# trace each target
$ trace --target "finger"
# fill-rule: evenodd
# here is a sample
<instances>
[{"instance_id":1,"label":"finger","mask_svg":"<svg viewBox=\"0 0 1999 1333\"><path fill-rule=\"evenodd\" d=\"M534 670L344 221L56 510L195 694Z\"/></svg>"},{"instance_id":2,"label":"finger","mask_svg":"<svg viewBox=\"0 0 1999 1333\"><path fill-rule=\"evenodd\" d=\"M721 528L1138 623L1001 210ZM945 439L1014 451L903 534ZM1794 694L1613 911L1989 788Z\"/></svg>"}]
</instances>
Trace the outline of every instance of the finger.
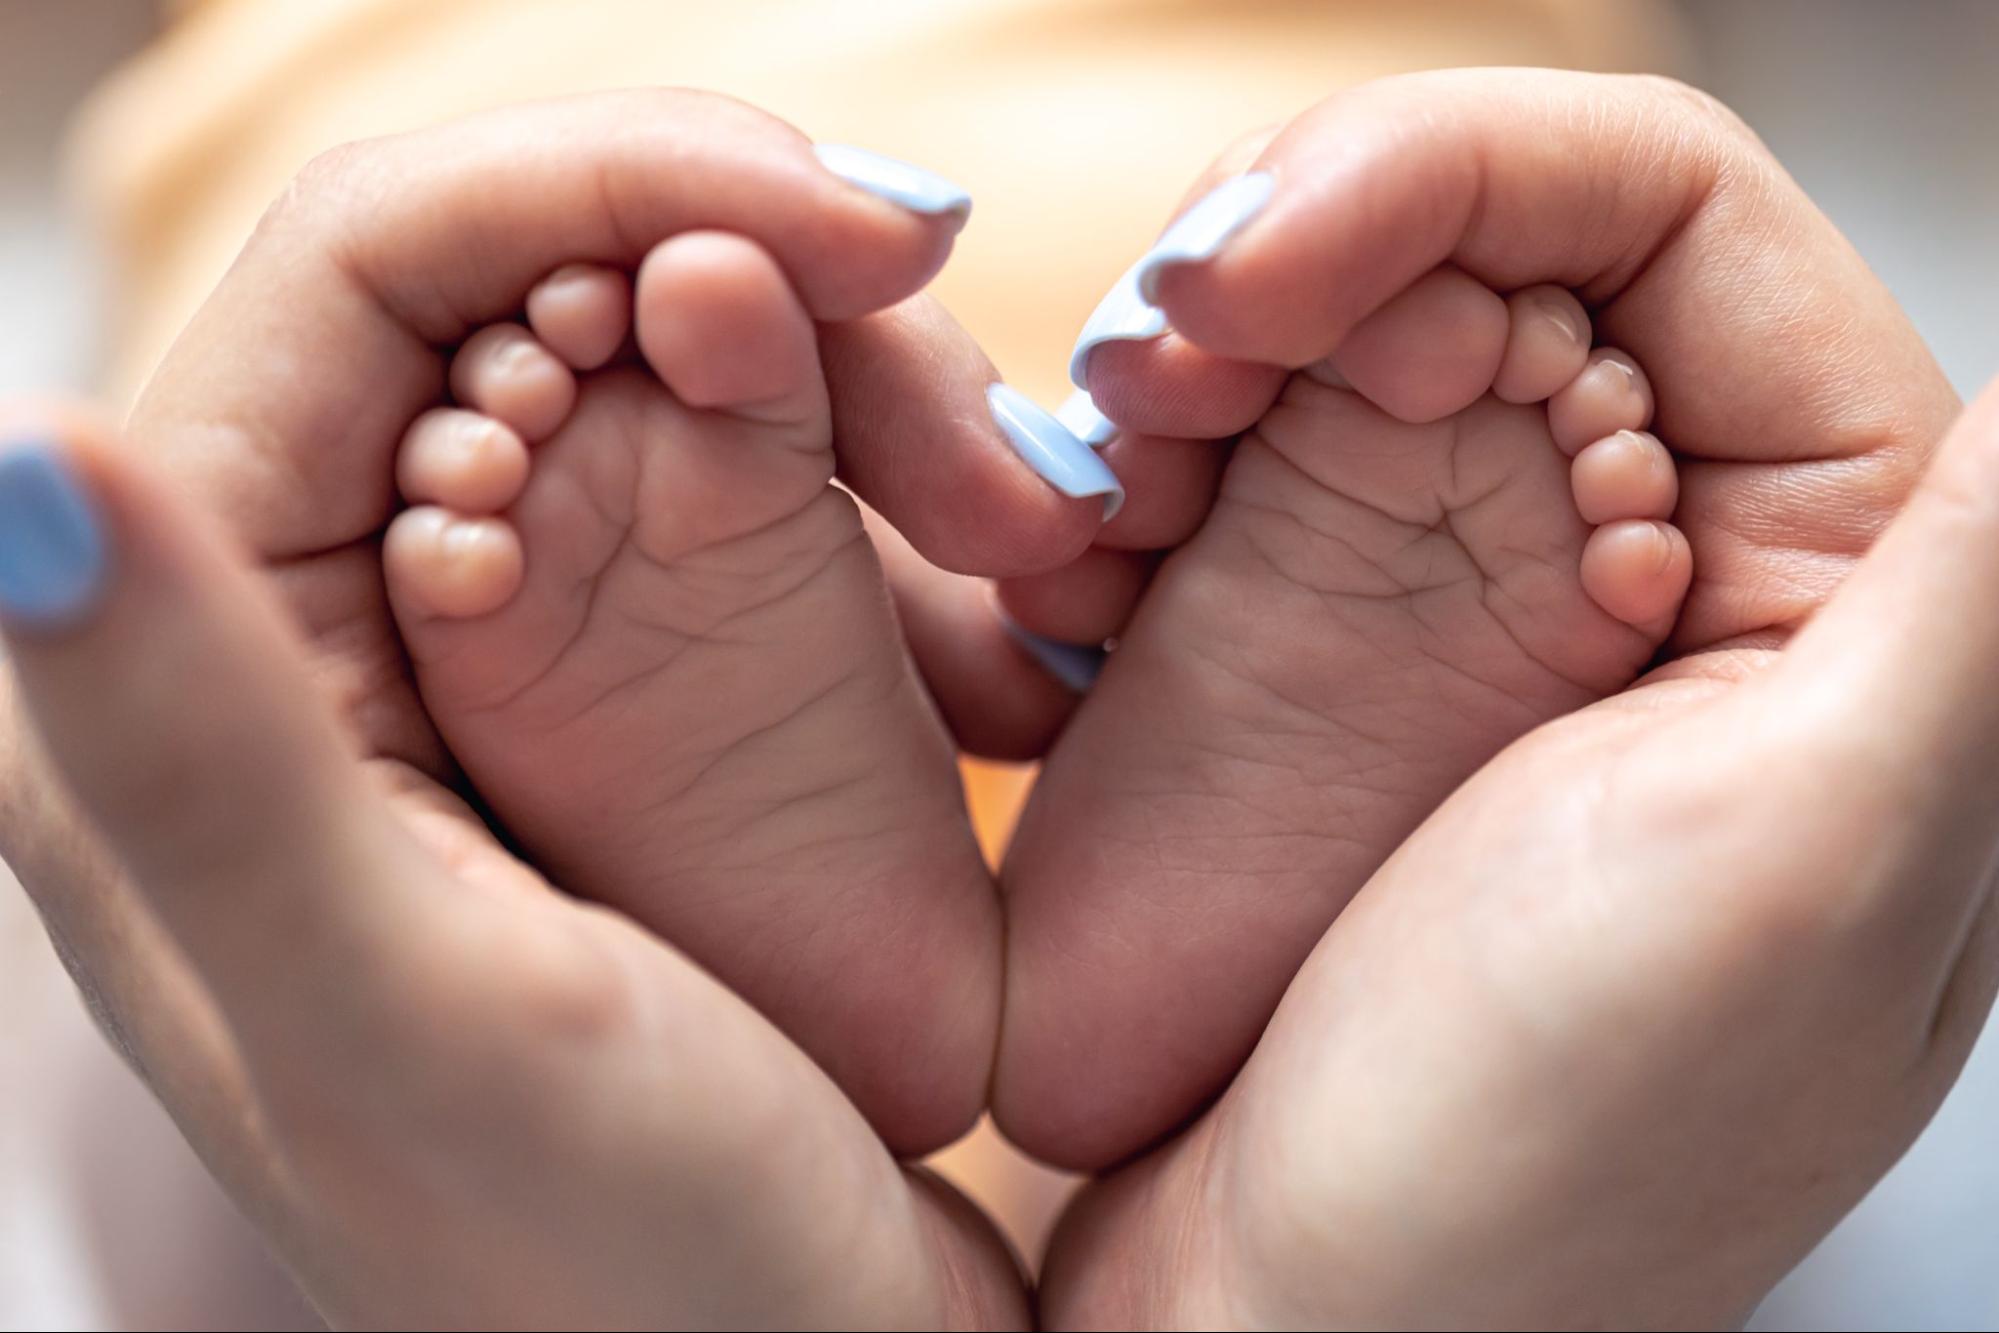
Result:
<instances>
[{"instance_id":1,"label":"finger","mask_svg":"<svg viewBox=\"0 0 1999 1333\"><path fill-rule=\"evenodd\" d=\"M1060 570L1002 582L997 589L1000 608L1019 628L1054 641L1096 647L1121 633L1148 582L1156 561L1142 554L1098 548L1093 548Z\"/></svg>"},{"instance_id":2,"label":"finger","mask_svg":"<svg viewBox=\"0 0 1999 1333\"><path fill-rule=\"evenodd\" d=\"M1060 566L1087 548L1124 492L1109 464L1057 420L1000 384L991 363L940 305L920 296L882 312L822 330L821 351L833 393L834 431L841 478L931 563L952 572L998 577L1039 572Z\"/></svg>"},{"instance_id":3,"label":"finger","mask_svg":"<svg viewBox=\"0 0 1999 1333\"><path fill-rule=\"evenodd\" d=\"M1701 96L1664 80L1495 70L1442 72L1381 81L1332 97L1288 126L1255 165L1273 178L1266 205L1212 250L1158 268L1158 296L1179 330L1216 353L1299 366L1332 353L1362 319L1440 263L1451 262L1499 291L1549 282L1576 289L1600 313L1601 331L1647 359L1683 352L1723 378L1670 403L1671 438L1730 444L1744 425L1732 406L1745 386L1770 392L1760 375L1775 341L1804 338L1824 349L1871 344L1871 335L1853 327L1854 310L1824 302L1829 288L1862 299L1864 315L1893 310L1889 299L1827 222L1739 123ZM1760 406L1756 418L1782 427L1782 438L1749 445L1772 457L1786 444L1817 456L1827 443L1804 432L1850 413L1850 394L1837 374L1797 369L1779 391L1793 420Z\"/></svg>"},{"instance_id":4,"label":"finger","mask_svg":"<svg viewBox=\"0 0 1999 1333\"><path fill-rule=\"evenodd\" d=\"M1045 753L1082 696L1045 668L1005 624L985 580L950 573L929 563L881 515L864 509L864 518L892 590L905 639L929 691L961 751L1010 763L1037 759Z\"/></svg>"},{"instance_id":5,"label":"finger","mask_svg":"<svg viewBox=\"0 0 1999 1333\"><path fill-rule=\"evenodd\" d=\"M968 204L949 184L906 169L900 177L864 154L820 156L802 135L780 121L725 97L680 91L626 91L483 114L438 128L347 147L317 159L267 215L235 265L182 337L132 418L134 431L260 554L275 557L327 550L378 530L393 508L386 456L405 423L435 399L443 373L434 349L520 310L531 287L562 264L587 263L631 270L660 239L691 229L723 229L750 238L777 258L816 320L848 319L916 292L943 264Z\"/></svg>"},{"instance_id":6,"label":"finger","mask_svg":"<svg viewBox=\"0 0 1999 1333\"><path fill-rule=\"evenodd\" d=\"M1219 357L1173 334L1163 313L1139 289L1140 265L1134 265L1117 279L1086 322L1071 353L1070 374L1073 384L1096 395L1099 409L1125 429L1152 434L1209 439L1235 435L1248 428L1275 399L1284 377L1277 367ZM1180 212L1224 181L1245 171L1279 133L1281 126L1266 126L1239 137L1206 166L1180 201Z\"/></svg>"},{"instance_id":7,"label":"finger","mask_svg":"<svg viewBox=\"0 0 1999 1333\"><path fill-rule=\"evenodd\" d=\"M247 572L189 519L181 503L122 460L102 431L77 421L7 422L0 454L0 615L26 711L57 771L245 1040L325 1027L317 1011L371 979L355 972L359 957L392 970L402 942L423 934L422 911L403 911L398 884L409 879L410 854L315 695L297 643Z\"/></svg>"},{"instance_id":8,"label":"finger","mask_svg":"<svg viewBox=\"0 0 1999 1333\"><path fill-rule=\"evenodd\" d=\"M1177 546L1193 535L1209 512L1231 451L1226 446L1206 438L1170 438L1123 432L1101 449L1100 454L1127 487L1127 503L1096 537L1096 546L1128 551L1157 551Z\"/></svg>"},{"instance_id":9,"label":"finger","mask_svg":"<svg viewBox=\"0 0 1999 1333\"><path fill-rule=\"evenodd\" d=\"M1089 392L1102 413L1128 431L1158 436L1210 440L1236 436L1254 425L1276 400L1289 374L1281 367L1215 357L1172 332L1150 341L1118 341L1101 343L1090 355Z\"/></svg>"}]
</instances>

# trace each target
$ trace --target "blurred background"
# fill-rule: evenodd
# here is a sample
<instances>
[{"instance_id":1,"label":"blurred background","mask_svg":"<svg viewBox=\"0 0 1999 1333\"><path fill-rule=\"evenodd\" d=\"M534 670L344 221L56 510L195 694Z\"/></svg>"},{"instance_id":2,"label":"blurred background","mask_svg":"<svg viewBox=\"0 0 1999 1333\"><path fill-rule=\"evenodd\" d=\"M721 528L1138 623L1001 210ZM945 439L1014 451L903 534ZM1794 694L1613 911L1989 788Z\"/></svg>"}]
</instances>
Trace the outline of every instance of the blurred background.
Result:
<instances>
[{"instance_id":1,"label":"blurred background","mask_svg":"<svg viewBox=\"0 0 1999 1333\"><path fill-rule=\"evenodd\" d=\"M1331 90L1381 73L1451 64L1541 64L1672 73L1712 90L1745 117L1883 276L1964 395L1999 372L1999 328L1980 296L1999 293L1999 5L1980 0L1894 5L1848 0L1382 3L1299 0L834 0L179 0L0 0L0 392L89 391L115 403L128 397L284 180L318 148L483 106L582 88L665 82L717 87L765 105L823 138L862 143L936 168L971 187L981 210L938 290L1013 381L1053 402L1070 340L1104 288L1147 242L1199 166L1237 134L1288 116ZM309 1327L312 1321L157 1111L92 1032L21 896L0 868L0 1328ZM1769 1301L1753 1326L1768 1329L1999 1328L1999 1042L1987 1040L1927 1135L1873 1195ZM1066 1185L984 1138L951 1154L947 1168L994 1204L1031 1250ZM1025 775L981 768L969 780L990 844L999 844Z\"/></svg>"}]
</instances>

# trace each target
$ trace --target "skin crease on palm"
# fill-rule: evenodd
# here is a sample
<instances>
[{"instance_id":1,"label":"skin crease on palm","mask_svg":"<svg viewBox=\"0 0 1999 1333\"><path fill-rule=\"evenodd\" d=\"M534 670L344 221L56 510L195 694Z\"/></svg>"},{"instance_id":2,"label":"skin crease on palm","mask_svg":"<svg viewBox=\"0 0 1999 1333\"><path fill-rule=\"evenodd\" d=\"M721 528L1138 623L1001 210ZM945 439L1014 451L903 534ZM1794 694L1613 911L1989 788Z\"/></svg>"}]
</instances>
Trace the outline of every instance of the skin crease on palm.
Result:
<instances>
[{"instance_id":1,"label":"skin crease on palm","mask_svg":"<svg viewBox=\"0 0 1999 1333\"><path fill-rule=\"evenodd\" d=\"M1045 1323L1712 1322L1735 1317L1910 1139L1946 1086L1990 998L1990 812L1975 808L1999 723L1978 685L1999 631L1960 614L1992 582L1999 427L1989 407L1846 598L1773 666L1767 651L1838 583L1903 494L1955 405L1878 286L1773 171L1694 201L1651 179L1600 234L1624 254L1548 256L1564 233L1506 212L1535 197L1491 162L1481 226L1455 251L1381 210L1338 257L1294 247L1328 200L1307 198L1204 271L1174 274L1161 295L1183 339L1129 350L1099 397L1122 420L1214 370L1201 349L1289 366L1322 357L1361 316L1447 257L1493 286L1572 285L1656 379L1661 433L1679 449L1699 575L1661 679L1533 735L1465 787L1371 881L1317 948L1243 1078L1194 1130L1086 1193L1050 1256ZM555 186L593 124L630 123L638 106L607 99L555 132L501 116L459 139L366 150L327 165L276 213L149 395L131 430L269 566L348 725L346 740L296 684L305 660L229 556L82 427L56 425L107 511L128 578L86 630L16 645L28 702L55 762L140 888L115 877L15 748L5 844L108 1026L326 1309L345 1321L746 1319L773 1322L1006 1323L1026 1317L1003 1256L968 1210L894 1167L831 1084L746 1006L624 919L551 895L427 775L449 773L396 668L363 533L388 506L388 450L443 370L427 350L511 311L535 280L579 256L635 266L647 235L725 225L771 250L818 319L857 315L920 283L933 256L869 203L828 204L906 267L816 279L807 232L747 216L678 216L638 137L610 178L633 183L622 228L538 217L532 192L453 268L447 217L498 158ZM1633 144L1691 143L1736 172L1761 159L1731 123L1666 85L1457 75L1338 100L1298 121L1276 147L1366 141L1369 125L1431 124L1397 168L1427 190L1451 140L1508 142L1565 217L1588 215L1575 180L1539 154L1584 102L1632 112L1594 126L1630 163ZM1024 551L1076 555L1095 523L1017 478L994 442L903 393L890 413L859 407L854 482L935 563L998 575L1027 573ZM904 309L828 336L835 407L907 386L907 367L957 343L929 314ZM798 190L797 149L737 108L669 99L642 108L715 137ZM955 584L903 582L911 636L947 715L1007 675L950 681L925 632L969 604ZM299 384L290 292L327 319L323 380ZM386 208L382 183L449 144L435 200ZM1304 285L1316 330L1270 321L1258 265ZM901 442L963 439L912 479ZM352 419L353 384L387 386L379 418ZM339 261L315 269L313 244L346 235ZM1267 404L1198 395L1253 422ZM968 355L940 395L988 374ZM985 542L950 506L987 514ZM687 1264L660 1272L660 1235Z\"/></svg>"}]
</instances>

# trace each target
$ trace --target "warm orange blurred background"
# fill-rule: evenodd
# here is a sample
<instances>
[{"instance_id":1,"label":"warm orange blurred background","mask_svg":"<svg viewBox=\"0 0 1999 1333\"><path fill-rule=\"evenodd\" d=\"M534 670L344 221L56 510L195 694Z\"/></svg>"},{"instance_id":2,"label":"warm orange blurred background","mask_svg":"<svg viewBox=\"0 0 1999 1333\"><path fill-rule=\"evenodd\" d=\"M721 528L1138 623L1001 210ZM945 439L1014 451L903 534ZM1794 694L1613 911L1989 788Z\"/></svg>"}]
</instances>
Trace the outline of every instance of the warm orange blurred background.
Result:
<instances>
[{"instance_id":1,"label":"warm orange blurred background","mask_svg":"<svg viewBox=\"0 0 1999 1333\"><path fill-rule=\"evenodd\" d=\"M1823 179L1800 173L1906 296L1954 372L1965 388L1999 362L1999 341L1944 294L1963 290L1939 253L1995 276L1999 173L1977 150L1991 126L1999 6L1933 5L1901 25L1864 5L1602 3L1568 0L738 0L199 0L155 9L129 0L14 0L0 5L0 83L10 101L0 191L10 224L0 259L9 282L0 388L87 383L115 402L130 395L288 177L318 149L502 103L603 87L666 83L718 88L773 110L822 140L856 143L928 166L971 188L978 212L935 291L1023 391L1056 402L1070 340L1108 284L1146 244L1205 161L1242 132L1284 119L1335 89L1385 73L1450 64L1535 64L1677 73L1712 85L1769 134L1761 105ZM258 1326L305 1321L155 1112L83 1023L12 889L0 897L0 1086L23 1089L0 1104L0 1326ZM1957 1195L1931 1188L1873 1239L1930 1264L1928 1284L1843 1286L1838 1272L1779 1294L1761 1326L1999 1326L1999 1284L1982 1265L1940 1265L1934 1227L1981 1226L1988 1245L1999 1215L1999 1153L1987 1147L1954 1167L1990 1181L1986 1209L1944 1215L1917 1205ZM983 1133L945 1155L941 1166L1002 1215L1031 1254L1068 1185ZM1030 775L969 763L966 784L987 850L997 856ZM120 63L85 101L64 155L70 211L56 212L45 191L59 118L113 59ZM1894 228L1927 192L1956 202L1930 214L1928 236ZM1961 1093L1999 1105L1990 1052ZM1910 279L1894 257L1916 247L1929 265ZM48 327L64 332L51 363Z\"/></svg>"}]
</instances>

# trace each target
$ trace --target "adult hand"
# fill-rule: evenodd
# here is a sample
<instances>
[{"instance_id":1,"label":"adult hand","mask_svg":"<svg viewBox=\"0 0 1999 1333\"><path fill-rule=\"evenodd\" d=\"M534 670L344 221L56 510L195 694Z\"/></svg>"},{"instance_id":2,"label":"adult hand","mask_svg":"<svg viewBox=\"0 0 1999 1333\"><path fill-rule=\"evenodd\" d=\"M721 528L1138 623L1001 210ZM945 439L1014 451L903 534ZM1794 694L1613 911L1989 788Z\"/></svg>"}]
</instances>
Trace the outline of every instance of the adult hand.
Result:
<instances>
[{"instance_id":1,"label":"adult hand","mask_svg":"<svg viewBox=\"0 0 1999 1333\"><path fill-rule=\"evenodd\" d=\"M1194 384L1214 387L1202 401L1252 419L1270 389L1243 362L1303 363L1332 353L1382 300L1447 261L1502 290L1553 281L1581 291L1604 333L1651 369L1660 434L1681 454L1682 508L1697 576L1668 664L1635 690L1532 733L1464 786L1377 872L1324 935L1237 1083L1193 1130L1086 1192L1059 1235L1046 1270L1042 1309L1058 1325L1688 1326L1737 1322L1907 1147L1949 1087L1987 1013L1999 971L1999 918L1990 901L1999 844L1999 711L1989 685L1998 650L1999 395L1966 414L1919 495L1822 614L1923 466L1955 403L1911 329L1851 251L1734 119L1678 86L1514 71L1398 79L1331 100L1261 150L1280 179L1318 184L1284 195L1216 260L1163 271L1158 292L1180 335L1164 343L1104 344L1091 360L1091 386L1112 413L1157 429ZM1231 316L1281 305L1284 320Z\"/></svg>"},{"instance_id":2,"label":"adult hand","mask_svg":"<svg viewBox=\"0 0 1999 1333\"><path fill-rule=\"evenodd\" d=\"M836 396L863 414L853 481L941 564L1006 566L1011 550L1086 542L1101 506L1048 491L986 426L936 421L922 401L877 421L880 378L939 363L934 314L906 303L884 318L839 322L920 285L948 253L951 225L897 209L825 172L797 132L721 98L643 92L507 113L329 155L279 203L141 400L122 446L75 417L25 408L8 419L8 529L23 578L43 579L41 539L90 564L85 592L53 618L34 616L35 590L7 622L21 707L0 734L0 842L104 1025L331 1319L343 1323L1019 1323L1027 1318L1018 1276L989 1227L938 1185L900 1168L809 1059L665 943L556 892L503 850L455 794L451 765L416 701L384 601L374 544L392 509L390 455L403 424L441 391L444 352L471 327L511 313L538 275L575 259L627 265L671 231L713 225L749 235L790 266L830 345L877 348L834 374ZM976 529L900 498L915 479L1000 518ZM818 192L810 227L768 218L756 205L773 190ZM928 479L882 461L908 438L962 444L927 455ZM961 341L942 362L983 384L984 367ZM59 519L95 535L79 547L43 526ZM173 491L133 467L133 453L159 461ZM218 513L232 542L203 535Z\"/></svg>"}]
</instances>

